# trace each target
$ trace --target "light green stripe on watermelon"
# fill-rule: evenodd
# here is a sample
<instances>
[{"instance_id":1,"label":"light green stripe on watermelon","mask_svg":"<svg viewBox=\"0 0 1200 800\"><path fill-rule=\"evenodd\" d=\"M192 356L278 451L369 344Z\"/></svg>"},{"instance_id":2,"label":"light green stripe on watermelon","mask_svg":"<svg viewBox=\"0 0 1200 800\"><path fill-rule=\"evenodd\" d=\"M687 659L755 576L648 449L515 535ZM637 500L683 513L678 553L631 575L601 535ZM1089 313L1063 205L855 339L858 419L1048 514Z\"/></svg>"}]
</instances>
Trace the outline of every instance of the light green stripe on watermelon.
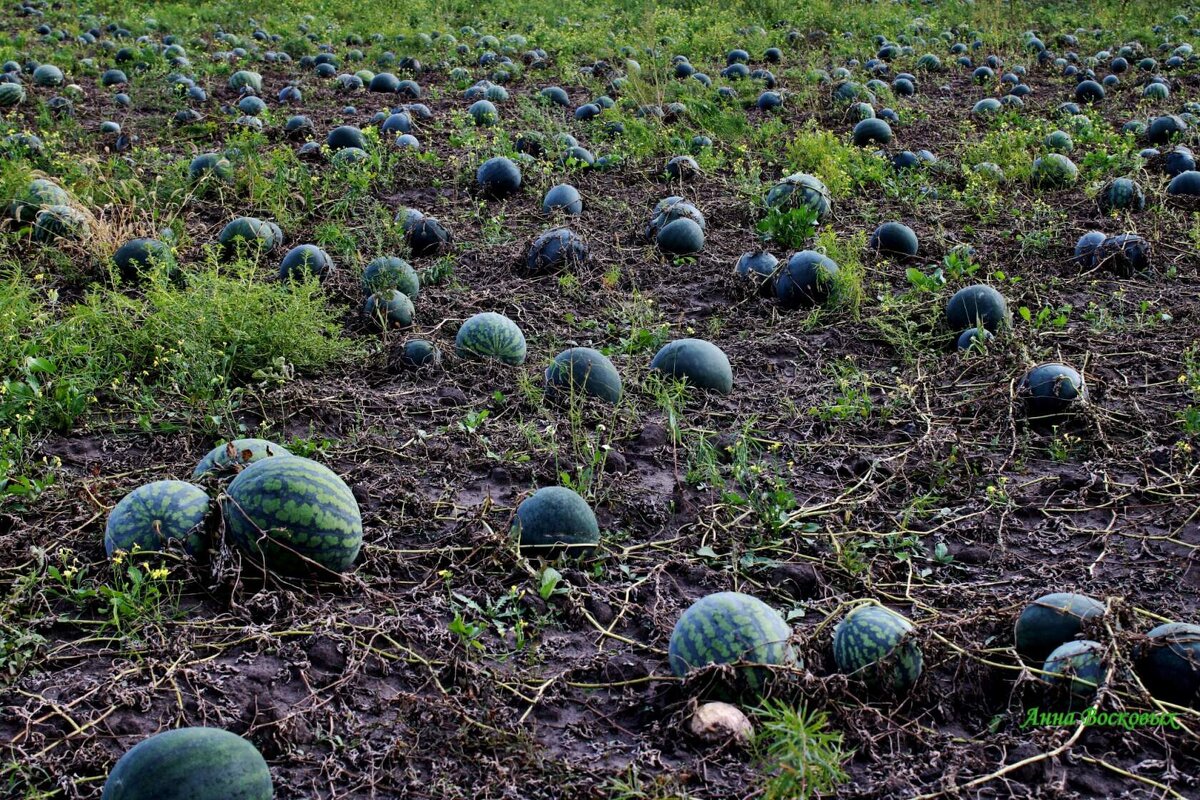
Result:
<instances>
[{"instance_id":1,"label":"light green stripe on watermelon","mask_svg":"<svg viewBox=\"0 0 1200 800\"><path fill-rule=\"evenodd\" d=\"M334 572L343 572L351 567L360 549L362 540L362 522L357 502L344 482L324 466L305 458L290 456L259 461L247 468L230 483L223 507L227 527L234 544L256 559L264 559L268 568L288 572L304 572L313 569L306 559Z\"/></svg>"},{"instance_id":2,"label":"light green stripe on watermelon","mask_svg":"<svg viewBox=\"0 0 1200 800\"><path fill-rule=\"evenodd\" d=\"M252 743L235 734L217 728L195 727L169 730L146 739L135 746L117 761L104 786L100 800L271 800L273 793L272 779L265 760Z\"/></svg>"},{"instance_id":3,"label":"light green stripe on watermelon","mask_svg":"<svg viewBox=\"0 0 1200 800\"><path fill-rule=\"evenodd\" d=\"M914 640L915 629L906 618L882 606L864 605L853 609L836 627L834 633L834 656L841 671L863 681L871 688L902 692L911 687L921 675L923 658L918 643Z\"/></svg>"}]
</instances>

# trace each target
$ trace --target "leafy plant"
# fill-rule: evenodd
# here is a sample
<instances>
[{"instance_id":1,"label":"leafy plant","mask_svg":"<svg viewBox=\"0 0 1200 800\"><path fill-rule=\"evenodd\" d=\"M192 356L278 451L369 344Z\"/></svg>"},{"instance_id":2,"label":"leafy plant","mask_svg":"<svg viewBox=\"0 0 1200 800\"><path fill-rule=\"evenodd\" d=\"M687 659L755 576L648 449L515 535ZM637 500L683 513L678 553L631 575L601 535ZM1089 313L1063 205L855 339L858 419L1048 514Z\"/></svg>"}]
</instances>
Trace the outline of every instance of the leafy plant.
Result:
<instances>
[{"instance_id":1,"label":"leafy plant","mask_svg":"<svg viewBox=\"0 0 1200 800\"><path fill-rule=\"evenodd\" d=\"M802 800L830 792L849 778L842 766L854 753L843 748L843 733L828 730L828 718L824 711L811 711L804 706L795 709L781 701L767 701L754 711L760 728L754 740L760 766L765 775L763 794L764 800Z\"/></svg>"}]
</instances>

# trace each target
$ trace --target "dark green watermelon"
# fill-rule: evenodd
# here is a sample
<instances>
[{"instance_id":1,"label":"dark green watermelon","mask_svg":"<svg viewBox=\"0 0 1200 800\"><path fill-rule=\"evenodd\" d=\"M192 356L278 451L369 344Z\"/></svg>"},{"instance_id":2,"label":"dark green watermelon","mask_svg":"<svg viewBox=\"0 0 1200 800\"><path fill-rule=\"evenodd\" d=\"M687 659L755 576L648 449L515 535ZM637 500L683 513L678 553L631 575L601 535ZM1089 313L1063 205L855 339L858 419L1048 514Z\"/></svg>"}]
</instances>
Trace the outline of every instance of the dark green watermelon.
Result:
<instances>
[{"instance_id":1,"label":"dark green watermelon","mask_svg":"<svg viewBox=\"0 0 1200 800\"><path fill-rule=\"evenodd\" d=\"M468 319L460 328L456 337L456 350L461 357L494 358L504 363L515 366L523 363L526 357L527 347L524 334L514 321L503 315L493 312L482 312Z\"/></svg>"},{"instance_id":2,"label":"dark green watermelon","mask_svg":"<svg viewBox=\"0 0 1200 800\"><path fill-rule=\"evenodd\" d=\"M852 610L835 626L833 648L835 659L841 672L862 681L870 688L895 693L904 693L913 686L922 672L923 655L915 636L915 628L908 619L889 609L874 605L862 605Z\"/></svg>"},{"instance_id":3,"label":"dark green watermelon","mask_svg":"<svg viewBox=\"0 0 1200 800\"><path fill-rule=\"evenodd\" d=\"M173 253L169 245L157 239L137 238L122 245L113 255L113 262L124 281L135 281L153 265L160 265L173 271L175 261Z\"/></svg>"},{"instance_id":4,"label":"dark green watermelon","mask_svg":"<svg viewBox=\"0 0 1200 800\"><path fill-rule=\"evenodd\" d=\"M1069 692L1073 700L1089 703L1102 683L1105 675L1104 656L1104 648L1100 643L1088 640L1073 640L1060 645L1051 652L1043 666L1044 675L1038 676L1052 686Z\"/></svg>"},{"instance_id":5,"label":"dark green watermelon","mask_svg":"<svg viewBox=\"0 0 1200 800\"><path fill-rule=\"evenodd\" d=\"M725 353L715 345L707 341L693 338L685 338L670 342L660 349L651 362L651 369L661 371L676 378L683 378L693 385L725 394L731 393L733 379L731 365Z\"/></svg>"},{"instance_id":6,"label":"dark green watermelon","mask_svg":"<svg viewBox=\"0 0 1200 800\"><path fill-rule=\"evenodd\" d=\"M568 394L577 392L593 396L614 404L620 401L622 393L622 382L619 374L610 360L597 350L585 347L574 347L559 354L544 373L548 393L562 392Z\"/></svg>"},{"instance_id":7,"label":"dark green watermelon","mask_svg":"<svg viewBox=\"0 0 1200 800\"><path fill-rule=\"evenodd\" d=\"M433 342L420 339L406 341L401 350L400 357L400 365L413 369L429 366L438 366L441 362L441 352Z\"/></svg>"},{"instance_id":8,"label":"dark green watermelon","mask_svg":"<svg viewBox=\"0 0 1200 800\"><path fill-rule=\"evenodd\" d=\"M404 328L413 325L415 310L412 302L406 295L395 289L391 289L373 293L365 299L363 309L363 314L371 325L380 331L386 328Z\"/></svg>"},{"instance_id":9,"label":"dark green watermelon","mask_svg":"<svg viewBox=\"0 0 1200 800\"><path fill-rule=\"evenodd\" d=\"M1017 652L1024 660L1037 664L1043 663L1052 651L1060 645L1074 639L1081 632L1085 621L1098 618L1104 614L1105 608L1100 602L1087 596L1073 593L1051 593L1038 598L1028 605L1019 616L1014 627L1014 641Z\"/></svg>"},{"instance_id":10,"label":"dark green watermelon","mask_svg":"<svg viewBox=\"0 0 1200 800\"><path fill-rule=\"evenodd\" d=\"M1082 401L1086 400L1087 392L1082 376L1074 369L1064 364L1053 362L1036 366L1028 371L1017 386L1017 395L1023 404L1027 416L1032 421L1047 423L1059 422L1077 409Z\"/></svg>"},{"instance_id":11,"label":"dark green watermelon","mask_svg":"<svg viewBox=\"0 0 1200 800\"><path fill-rule=\"evenodd\" d=\"M952 296L946 307L946 315L952 329L961 330L969 327L982 326L993 333L1010 325L1011 318L1005 299L997 290L987 285L979 284L962 288Z\"/></svg>"},{"instance_id":12,"label":"dark green watermelon","mask_svg":"<svg viewBox=\"0 0 1200 800\"><path fill-rule=\"evenodd\" d=\"M103 789L101 800L273 800L273 783L267 764L254 745L236 734L215 728L194 727L169 730L145 739L123 755L112 769Z\"/></svg>"},{"instance_id":13,"label":"dark green watermelon","mask_svg":"<svg viewBox=\"0 0 1200 800\"><path fill-rule=\"evenodd\" d=\"M687 217L679 217L668 222L659 229L656 238L656 242L659 248L668 254L681 255L696 253L703 249L705 241L704 231L697 222Z\"/></svg>"},{"instance_id":14,"label":"dark green watermelon","mask_svg":"<svg viewBox=\"0 0 1200 800\"><path fill-rule=\"evenodd\" d=\"M161 551L169 540L176 540L182 543L186 552L195 555L207 550L206 522L209 516L210 498L204 490L193 484L176 480L162 480L140 486L117 503L108 516L104 537L106 553L111 558L116 551L128 553Z\"/></svg>"},{"instance_id":15,"label":"dark green watermelon","mask_svg":"<svg viewBox=\"0 0 1200 800\"><path fill-rule=\"evenodd\" d=\"M674 675L682 678L694 670L713 664L738 665L732 685L724 685L719 688L758 694L768 689L772 673L769 666L792 666L799 663L796 654L789 642L793 631L778 612L753 596L735 592L720 592L700 598L683 613L673 629L668 650L670 667Z\"/></svg>"},{"instance_id":16,"label":"dark green watermelon","mask_svg":"<svg viewBox=\"0 0 1200 800\"><path fill-rule=\"evenodd\" d=\"M890 221L882 224L876 229L870 238L868 245L871 249L878 252L907 257L912 257L916 255L918 250L918 240L914 230L899 222Z\"/></svg>"},{"instance_id":17,"label":"dark green watermelon","mask_svg":"<svg viewBox=\"0 0 1200 800\"><path fill-rule=\"evenodd\" d=\"M507 197L518 191L522 184L522 174L516 164L506 157L494 157L484 162L478 169L476 175L476 182L482 195L486 197L499 199Z\"/></svg>"},{"instance_id":18,"label":"dark green watermelon","mask_svg":"<svg viewBox=\"0 0 1200 800\"><path fill-rule=\"evenodd\" d=\"M1160 625L1149 631L1144 642L1139 643L1134 650L1134 664L1136 673L1151 694L1162 701L1193 708L1200 708L1200 625L1173 622Z\"/></svg>"},{"instance_id":19,"label":"dark green watermelon","mask_svg":"<svg viewBox=\"0 0 1200 800\"><path fill-rule=\"evenodd\" d=\"M514 518L513 533L519 542L522 552L550 557L565 553L571 556L585 556L591 554L599 542L599 527L594 512L585 500L573 490L558 485L539 489L519 505Z\"/></svg>"},{"instance_id":20,"label":"dark green watermelon","mask_svg":"<svg viewBox=\"0 0 1200 800\"><path fill-rule=\"evenodd\" d=\"M1103 188L1097 197L1097 201L1101 211L1107 212L1114 210L1143 211L1145 204L1145 196L1141 186L1131 179L1122 177L1113 180Z\"/></svg>"},{"instance_id":21,"label":"dark green watermelon","mask_svg":"<svg viewBox=\"0 0 1200 800\"><path fill-rule=\"evenodd\" d=\"M325 251L313 244L302 244L291 249L282 259L279 269L279 280L304 280L312 276L323 277L333 269L333 261Z\"/></svg>"},{"instance_id":22,"label":"dark green watermelon","mask_svg":"<svg viewBox=\"0 0 1200 800\"><path fill-rule=\"evenodd\" d=\"M1074 183L1078 176L1078 170L1076 166L1069 158L1059 153L1050 153L1045 156L1036 159L1033 164L1031 176L1033 184L1050 188L1063 188Z\"/></svg>"},{"instance_id":23,"label":"dark green watermelon","mask_svg":"<svg viewBox=\"0 0 1200 800\"><path fill-rule=\"evenodd\" d=\"M326 467L307 458L291 456L282 458L268 458L249 465L232 480L221 500L227 533L233 543L254 562L270 570L292 574L300 574L322 569L334 572L345 572L351 568L362 544L363 530L358 503L342 479Z\"/></svg>"},{"instance_id":24,"label":"dark green watermelon","mask_svg":"<svg viewBox=\"0 0 1200 800\"><path fill-rule=\"evenodd\" d=\"M392 289L396 289L411 299L418 296L420 288L419 276L413 267L401 258L389 256L382 256L373 260L365 267L362 278L363 289L368 294Z\"/></svg>"},{"instance_id":25,"label":"dark green watermelon","mask_svg":"<svg viewBox=\"0 0 1200 800\"><path fill-rule=\"evenodd\" d=\"M781 305L785 308L793 309L824 304L831 296L839 270L838 266L833 260L822 254L811 250L804 250L792 255L784 267L777 272L775 280L775 294Z\"/></svg>"},{"instance_id":26,"label":"dark green watermelon","mask_svg":"<svg viewBox=\"0 0 1200 800\"><path fill-rule=\"evenodd\" d=\"M852 138L853 144L859 147L865 147L871 145L886 145L892 140L892 131L887 122L876 117L860 120L853 129Z\"/></svg>"},{"instance_id":27,"label":"dark green watermelon","mask_svg":"<svg viewBox=\"0 0 1200 800\"><path fill-rule=\"evenodd\" d=\"M791 208L808 207L817 215L817 221L822 223L831 213L831 196L829 190L821 180L811 175L803 173L796 173L786 177L772 188L767 195L765 203L768 208Z\"/></svg>"}]
</instances>

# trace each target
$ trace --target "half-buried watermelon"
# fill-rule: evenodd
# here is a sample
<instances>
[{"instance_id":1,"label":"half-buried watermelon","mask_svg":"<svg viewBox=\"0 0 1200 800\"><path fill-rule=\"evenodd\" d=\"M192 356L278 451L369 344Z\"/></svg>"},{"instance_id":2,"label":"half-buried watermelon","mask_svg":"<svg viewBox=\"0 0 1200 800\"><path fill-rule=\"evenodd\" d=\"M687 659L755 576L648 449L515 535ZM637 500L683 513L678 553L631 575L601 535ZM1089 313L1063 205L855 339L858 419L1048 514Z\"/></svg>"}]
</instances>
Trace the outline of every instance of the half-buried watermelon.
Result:
<instances>
[{"instance_id":1,"label":"half-buried watermelon","mask_svg":"<svg viewBox=\"0 0 1200 800\"><path fill-rule=\"evenodd\" d=\"M569 488L558 486L547 486L539 489L517 507L512 531L519 540L522 552L546 556L553 556L564 552L571 556L589 555L599 542L599 526L593 510L581 496Z\"/></svg>"},{"instance_id":2,"label":"half-buried watermelon","mask_svg":"<svg viewBox=\"0 0 1200 800\"><path fill-rule=\"evenodd\" d=\"M233 543L250 558L270 571L298 574L324 570L337 573L350 570L361 548L363 533L359 505L343 480L326 467L307 458L291 456L284 458L270 458L253 463L234 478L222 499L222 508L227 531Z\"/></svg>"},{"instance_id":3,"label":"half-buried watermelon","mask_svg":"<svg viewBox=\"0 0 1200 800\"><path fill-rule=\"evenodd\" d=\"M520 365L525 361L527 350L526 340L520 328L509 317L493 312L482 312L468 319L460 328L456 337L456 350L461 357L493 358L512 366Z\"/></svg>"},{"instance_id":4,"label":"half-buried watermelon","mask_svg":"<svg viewBox=\"0 0 1200 800\"><path fill-rule=\"evenodd\" d=\"M266 440L254 438L234 440L218 446L209 451L197 465L192 474L192 479L197 480L211 471L219 474L233 472L247 465L272 456L290 456L290 452L282 446Z\"/></svg>"},{"instance_id":5,"label":"half-buried watermelon","mask_svg":"<svg viewBox=\"0 0 1200 800\"><path fill-rule=\"evenodd\" d=\"M210 509L210 498L204 490L193 484L176 480L161 480L141 486L124 497L111 511L107 521L104 538L106 553L111 558L118 550L127 553L161 551L169 540L181 541L186 552L194 555L203 552L207 547L205 525Z\"/></svg>"},{"instance_id":6,"label":"half-buried watermelon","mask_svg":"<svg viewBox=\"0 0 1200 800\"><path fill-rule=\"evenodd\" d=\"M693 670L712 664L738 665L733 683L713 688L758 694L766 689L771 677L770 666L790 666L798 663L795 652L788 642L793 631L777 611L753 596L735 592L721 592L706 596L692 604L681 616L674 628L669 644L669 661L672 672L682 678Z\"/></svg>"}]
</instances>

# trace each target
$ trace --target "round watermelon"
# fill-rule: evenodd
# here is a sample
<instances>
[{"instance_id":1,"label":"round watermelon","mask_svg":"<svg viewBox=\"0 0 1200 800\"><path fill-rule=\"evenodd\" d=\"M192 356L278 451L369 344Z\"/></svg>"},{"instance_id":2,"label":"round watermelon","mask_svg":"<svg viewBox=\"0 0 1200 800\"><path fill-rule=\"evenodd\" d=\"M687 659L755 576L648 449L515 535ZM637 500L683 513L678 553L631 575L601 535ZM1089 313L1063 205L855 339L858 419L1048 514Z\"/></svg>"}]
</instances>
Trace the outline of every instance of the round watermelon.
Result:
<instances>
[{"instance_id":1,"label":"round watermelon","mask_svg":"<svg viewBox=\"0 0 1200 800\"><path fill-rule=\"evenodd\" d=\"M622 381L615 367L607 357L595 349L584 347L575 347L560 353L545 371L545 378L548 394L559 393L572 394L577 391L615 404L620 401L622 393Z\"/></svg>"},{"instance_id":2,"label":"round watermelon","mask_svg":"<svg viewBox=\"0 0 1200 800\"><path fill-rule=\"evenodd\" d=\"M703 249L705 241L704 231L697 222L687 217L679 217L663 225L658 231L656 241L658 247L666 253L674 255L685 255L699 252Z\"/></svg>"},{"instance_id":3,"label":"round watermelon","mask_svg":"<svg viewBox=\"0 0 1200 800\"><path fill-rule=\"evenodd\" d=\"M852 610L835 626L833 647L835 659L841 672L863 681L869 688L897 693L905 692L913 686L922 672L923 655L915 636L915 628L908 619L889 609L874 605L863 605Z\"/></svg>"},{"instance_id":4,"label":"round watermelon","mask_svg":"<svg viewBox=\"0 0 1200 800\"><path fill-rule=\"evenodd\" d=\"M882 224L876 229L870 238L868 245L871 249L881 253L910 257L916 256L918 249L918 239L914 231L910 227L898 222L890 221Z\"/></svg>"},{"instance_id":5,"label":"round watermelon","mask_svg":"<svg viewBox=\"0 0 1200 800\"><path fill-rule=\"evenodd\" d=\"M1051 153L1034 161L1031 176L1034 184L1051 188L1061 188L1071 185L1077 180L1078 170L1076 166L1069 158L1059 153Z\"/></svg>"},{"instance_id":6,"label":"round watermelon","mask_svg":"<svg viewBox=\"0 0 1200 800\"><path fill-rule=\"evenodd\" d=\"M231 481L221 502L227 531L233 543L254 561L273 571L298 574L322 568L332 572L344 572L350 569L361 548L363 533L359 505L343 480L325 466L303 457L291 456L284 458L269 458L251 464Z\"/></svg>"},{"instance_id":7,"label":"round watermelon","mask_svg":"<svg viewBox=\"0 0 1200 800\"><path fill-rule=\"evenodd\" d=\"M0 85L0 107L13 107L23 102L26 98L26 92L23 86L17 83L4 83Z\"/></svg>"},{"instance_id":8,"label":"round watermelon","mask_svg":"<svg viewBox=\"0 0 1200 800\"><path fill-rule=\"evenodd\" d=\"M287 449L271 441L255 438L247 438L235 440L216 446L205 455L197 465L192 474L192 479L196 480L211 472L220 473L234 472L250 464L268 457L292 455Z\"/></svg>"},{"instance_id":9,"label":"round watermelon","mask_svg":"<svg viewBox=\"0 0 1200 800\"><path fill-rule=\"evenodd\" d=\"M402 366L412 369L417 369L428 366L435 367L441 363L441 352L434 343L427 340L416 339L405 342L401 350L399 359Z\"/></svg>"},{"instance_id":10,"label":"round watermelon","mask_svg":"<svg viewBox=\"0 0 1200 800\"><path fill-rule=\"evenodd\" d=\"M482 312L468 319L460 328L456 337L456 350L461 357L493 358L512 366L520 365L525 361L527 350L526 340L520 328L509 317L493 312Z\"/></svg>"},{"instance_id":11,"label":"round watermelon","mask_svg":"<svg viewBox=\"0 0 1200 800\"><path fill-rule=\"evenodd\" d=\"M831 195L825 184L814 176L804 173L796 173L786 177L772 188L767 195L765 202L768 208L799 207L808 207L816 213L818 222L824 221L831 213Z\"/></svg>"},{"instance_id":12,"label":"round watermelon","mask_svg":"<svg viewBox=\"0 0 1200 800\"><path fill-rule=\"evenodd\" d=\"M420 288L419 275L410 264L401 258L388 256L382 256L373 260L365 267L362 278L363 290L369 294L394 289L411 298L417 298Z\"/></svg>"},{"instance_id":13,"label":"round watermelon","mask_svg":"<svg viewBox=\"0 0 1200 800\"><path fill-rule=\"evenodd\" d=\"M673 341L662 347L651 362L651 369L660 371L677 378L684 378L694 385L726 394L732 390L733 375L730 363L724 352L714 344L700 339L686 338Z\"/></svg>"},{"instance_id":14,"label":"round watermelon","mask_svg":"<svg viewBox=\"0 0 1200 800\"><path fill-rule=\"evenodd\" d=\"M521 503L516 510L512 531L519 542L522 551L550 557L565 553L574 556L586 556L593 552L599 541L599 527L594 512L585 500L573 490L559 486L542 487Z\"/></svg>"},{"instance_id":15,"label":"round watermelon","mask_svg":"<svg viewBox=\"0 0 1200 800\"><path fill-rule=\"evenodd\" d=\"M408 327L413 324L415 310L412 302L406 295L395 289L391 289L370 294L364 302L363 315L373 327L379 330Z\"/></svg>"},{"instance_id":16,"label":"round watermelon","mask_svg":"<svg viewBox=\"0 0 1200 800\"><path fill-rule=\"evenodd\" d=\"M959 330L980 325L993 333L1010 323L1011 317L1004 297L995 288L982 284L962 288L952 296L946 307L947 318L952 328Z\"/></svg>"},{"instance_id":17,"label":"round watermelon","mask_svg":"<svg viewBox=\"0 0 1200 800\"><path fill-rule=\"evenodd\" d=\"M785 308L793 309L824 304L830 297L840 268L833 260L818 252L810 250L805 250L794 254L790 257L784 268L778 271L775 278L775 294L781 305Z\"/></svg>"},{"instance_id":18,"label":"round watermelon","mask_svg":"<svg viewBox=\"0 0 1200 800\"><path fill-rule=\"evenodd\" d=\"M1145 207L1145 196L1141 186L1131 179L1122 177L1115 179L1105 186L1096 198L1101 211L1106 212L1117 210L1142 211Z\"/></svg>"},{"instance_id":19,"label":"round watermelon","mask_svg":"<svg viewBox=\"0 0 1200 800\"><path fill-rule=\"evenodd\" d=\"M1104 605L1089 596L1072 593L1051 593L1038 598L1028 605L1019 616L1014 627L1014 638L1016 650L1022 658L1034 663L1042 663L1056 647L1073 639L1081 632L1085 621L1098 618L1104 614Z\"/></svg>"},{"instance_id":20,"label":"round watermelon","mask_svg":"<svg viewBox=\"0 0 1200 800\"><path fill-rule=\"evenodd\" d=\"M1103 660L1104 650L1100 643L1088 640L1073 640L1060 645L1051 652L1043 666L1044 674L1039 676L1042 680L1057 688L1069 691L1073 699L1086 701L1090 701L1103 681L1105 673Z\"/></svg>"},{"instance_id":21,"label":"round watermelon","mask_svg":"<svg viewBox=\"0 0 1200 800\"><path fill-rule=\"evenodd\" d=\"M1028 371L1017 386L1017 396L1023 403L1027 416L1034 421L1049 423L1058 422L1076 409L1081 401L1088 397L1082 376L1074 369L1064 364L1052 362L1036 366Z\"/></svg>"},{"instance_id":22,"label":"round watermelon","mask_svg":"<svg viewBox=\"0 0 1200 800\"><path fill-rule=\"evenodd\" d=\"M684 677L693 670L714 664L738 665L733 684L721 687L760 693L766 689L771 677L769 666L791 666L799 663L796 654L789 642L793 631L779 613L755 597L737 592L721 592L708 595L695 602L681 616L671 634L668 653L671 670L678 677Z\"/></svg>"},{"instance_id":23,"label":"round watermelon","mask_svg":"<svg viewBox=\"0 0 1200 800\"><path fill-rule=\"evenodd\" d=\"M1172 622L1159 625L1148 632L1146 639L1134 649L1134 669L1143 683L1153 696L1164 701L1200 709L1200 625Z\"/></svg>"},{"instance_id":24,"label":"round watermelon","mask_svg":"<svg viewBox=\"0 0 1200 800\"><path fill-rule=\"evenodd\" d=\"M204 490L193 484L176 480L163 480L150 483L137 488L119 501L108 516L104 537L106 553L111 558L115 552L159 552L169 540L179 540L187 553L195 555L206 551L205 523L209 516L210 498Z\"/></svg>"},{"instance_id":25,"label":"round watermelon","mask_svg":"<svg viewBox=\"0 0 1200 800\"><path fill-rule=\"evenodd\" d=\"M103 789L101 800L273 800L272 778L264 758L250 742L230 732L215 728L192 727L165 731L144 740L124 754L112 769Z\"/></svg>"}]
</instances>

